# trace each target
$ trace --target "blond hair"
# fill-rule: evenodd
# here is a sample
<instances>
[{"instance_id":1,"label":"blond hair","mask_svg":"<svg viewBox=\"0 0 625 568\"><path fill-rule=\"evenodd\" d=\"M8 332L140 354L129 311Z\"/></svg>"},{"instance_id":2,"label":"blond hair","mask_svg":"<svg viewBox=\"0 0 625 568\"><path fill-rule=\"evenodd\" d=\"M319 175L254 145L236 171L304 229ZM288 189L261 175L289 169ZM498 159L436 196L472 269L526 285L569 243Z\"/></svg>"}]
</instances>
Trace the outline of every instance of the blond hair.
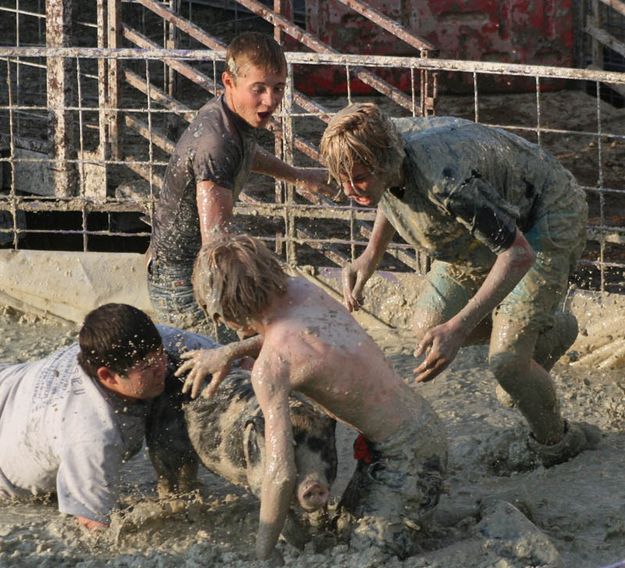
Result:
<instances>
[{"instance_id":1,"label":"blond hair","mask_svg":"<svg viewBox=\"0 0 625 568\"><path fill-rule=\"evenodd\" d=\"M210 319L215 320L219 318L239 324L244 324L253 319L278 296L285 292L288 278L278 260L262 242L248 235L233 235L218 233L201 248L195 261L193 275L193 287L196 300Z\"/></svg>"},{"instance_id":2,"label":"blond hair","mask_svg":"<svg viewBox=\"0 0 625 568\"><path fill-rule=\"evenodd\" d=\"M226 57L226 68L228 73L234 78L240 76L241 72L245 65L249 64L269 72L278 74L283 72L286 73L287 67L286 59L282 48L273 38L265 34L257 32L245 32L234 38L227 48Z\"/></svg>"},{"instance_id":3,"label":"blond hair","mask_svg":"<svg viewBox=\"0 0 625 568\"><path fill-rule=\"evenodd\" d=\"M333 116L322 137L320 147L322 160L328 169L331 177L341 184L341 178L351 179L353 168L359 164L369 169L374 175L388 179L396 177L401 167L404 157L404 145L392 121L380 111L379 107L372 103L356 103L348 106Z\"/></svg>"}]
</instances>

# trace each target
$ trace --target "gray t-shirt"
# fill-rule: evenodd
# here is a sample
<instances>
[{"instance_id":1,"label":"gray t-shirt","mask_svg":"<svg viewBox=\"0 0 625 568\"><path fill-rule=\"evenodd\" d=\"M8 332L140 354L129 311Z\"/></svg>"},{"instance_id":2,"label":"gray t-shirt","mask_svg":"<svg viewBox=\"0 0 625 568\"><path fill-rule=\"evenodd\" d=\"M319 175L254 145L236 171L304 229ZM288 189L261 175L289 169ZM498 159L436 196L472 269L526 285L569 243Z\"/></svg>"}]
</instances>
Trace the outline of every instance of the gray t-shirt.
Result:
<instances>
[{"instance_id":1,"label":"gray t-shirt","mask_svg":"<svg viewBox=\"0 0 625 568\"><path fill-rule=\"evenodd\" d=\"M255 129L231 111L224 102L223 97L213 99L202 107L195 118L180 138L168 164L162 189L154 213L151 243L152 254L159 262L191 268L201 245L201 239L196 197L196 187L199 182L209 181L233 191L233 199L236 200L249 175L256 146Z\"/></svg>"},{"instance_id":2,"label":"gray t-shirt","mask_svg":"<svg viewBox=\"0 0 625 568\"><path fill-rule=\"evenodd\" d=\"M141 449L144 437L147 403L142 401L131 404L104 389L86 375L77 363L78 345L74 344L37 361L0 367L0 498L16 498L57 493L60 512L106 523L118 496L120 471L123 463ZM180 362L180 353L188 349L209 348L217 346L210 338L158 325L171 365L168 380L175 380L170 373Z\"/></svg>"},{"instance_id":3,"label":"gray t-shirt","mask_svg":"<svg viewBox=\"0 0 625 568\"><path fill-rule=\"evenodd\" d=\"M495 255L511 246L517 226L521 231L529 230L539 216L558 207L559 199L574 181L570 173L549 153L520 137L506 131L451 117L393 119L404 141L406 156L406 183L404 188L384 192L379 207L389 221L404 239L436 259L452 262L463 261L479 265L491 265Z\"/></svg>"}]
</instances>

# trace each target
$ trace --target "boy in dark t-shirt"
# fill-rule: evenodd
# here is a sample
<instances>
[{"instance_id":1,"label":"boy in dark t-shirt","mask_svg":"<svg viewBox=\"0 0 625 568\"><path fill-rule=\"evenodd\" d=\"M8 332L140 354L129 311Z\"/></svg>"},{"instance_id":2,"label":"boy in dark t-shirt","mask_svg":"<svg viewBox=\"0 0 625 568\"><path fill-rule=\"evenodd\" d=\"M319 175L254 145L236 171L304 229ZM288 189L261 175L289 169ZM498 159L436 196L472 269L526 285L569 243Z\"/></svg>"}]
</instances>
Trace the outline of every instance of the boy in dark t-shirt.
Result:
<instances>
[{"instance_id":1,"label":"boy in dark t-shirt","mask_svg":"<svg viewBox=\"0 0 625 568\"><path fill-rule=\"evenodd\" d=\"M354 104L336 114L321 139L321 157L348 197L363 207L377 206L377 216L371 238L363 254L343 270L344 299L349 309L359 309L363 287L376 268L396 230L409 243L435 258L415 310L416 356L426 355L414 372L417 382L432 380L453 360L461 346L477 339L481 322L492 315L489 364L501 388L509 395L528 422L532 433L528 442L546 467L565 461L598 443L599 431L585 424L571 424L562 419L550 369L575 340L578 326L573 315L560 310L570 274L584 247L587 210L584 194L571 174L543 149L511 133L460 119L444 117L389 120L374 104Z\"/></svg>"},{"instance_id":2,"label":"boy in dark t-shirt","mask_svg":"<svg viewBox=\"0 0 625 568\"><path fill-rule=\"evenodd\" d=\"M282 48L269 36L254 31L238 35L231 43L226 54L226 69L222 75L224 94L209 101L199 112L180 139L170 159L154 215L148 267L148 285L151 299L159 320L181 328L209 331L201 325L206 322L193 297L191 279L193 262L202 243L214 230L227 230L234 204L251 171L283 179L306 191L336 193L326 184L327 172L321 168L305 168L288 165L258 146L255 137L257 130L266 127L282 101L286 80L287 66Z\"/></svg>"}]
</instances>

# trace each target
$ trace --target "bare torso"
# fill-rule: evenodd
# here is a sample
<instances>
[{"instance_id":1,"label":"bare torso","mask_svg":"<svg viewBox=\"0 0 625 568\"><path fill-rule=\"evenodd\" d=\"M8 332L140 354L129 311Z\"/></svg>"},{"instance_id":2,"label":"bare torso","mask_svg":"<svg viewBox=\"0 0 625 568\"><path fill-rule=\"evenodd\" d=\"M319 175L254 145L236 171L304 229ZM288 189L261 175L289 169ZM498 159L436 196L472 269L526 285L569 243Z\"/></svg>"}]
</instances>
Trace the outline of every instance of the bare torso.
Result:
<instances>
[{"instance_id":1,"label":"bare torso","mask_svg":"<svg viewBox=\"0 0 625 568\"><path fill-rule=\"evenodd\" d=\"M263 348L259 358L270 380L274 368L277 375L286 375L287 388L301 392L322 407L330 414L358 430L373 441L382 441L400 429L402 425L420 415L424 402L395 373L379 348L344 307L304 279L291 277L286 294L276 299L266 312Z\"/></svg>"}]
</instances>

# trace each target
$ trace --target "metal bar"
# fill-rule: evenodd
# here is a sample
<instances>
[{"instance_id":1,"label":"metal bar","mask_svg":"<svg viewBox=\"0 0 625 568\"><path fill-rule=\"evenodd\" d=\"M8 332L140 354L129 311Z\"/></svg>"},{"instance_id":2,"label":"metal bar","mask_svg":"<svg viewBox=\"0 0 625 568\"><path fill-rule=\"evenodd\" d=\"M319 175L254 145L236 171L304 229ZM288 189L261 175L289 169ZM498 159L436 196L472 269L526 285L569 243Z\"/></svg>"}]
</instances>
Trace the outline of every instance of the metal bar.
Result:
<instances>
[{"instance_id":1,"label":"metal bar","mask_svg":"<svg viewBox=\"0 0 625 568\"><path fill-rule=\"evenodd\" d=\"M226 44L217 38L207 33L198 26L186 19L181 17L166 6L153 0L137 0L135 1L162 18L166 21L195 39L200 43L208 47L213 50L226 50Z\"/></svg>"},{"instance_id":2,"label":"metal bar","mask_svg":"<svg viewBox=\"0 0 625 568\"><path fill-rule=\"evenodd\" d=\"M162 60L182 75L186 77L207 91L218 96L221 92L221 88L216 85L209 77L191 67L189 64L181 62L172 57L163 57ZM123 37L141 47L148 49L156 47L156 44L137 31L123 24ZM216 52L210 52L213 57ZM147 60L153 58L144 58Z\"/></svg>"},{"instance_id":3,"label":"metal bar","mask_svg":"<svg viewBox=\"0 0 625 568\"><path fill-rule=\"evenodd\" d=\"M175 143L168 139L166 135L154 128L150 129L150 125L127 113L124 118L125 120L125 125L131 128L146 138L151 138L154 143L165 152L168 154L172 154L175 150Z\"/></svg>"},{"instance_id":4,"label":"metal bar","mask_svg":"<svg viewBox=\"0 0 625 568\"><path fill-rule=\"evenodd\" d=\"M116 159L120 159L120 138L122 134L120 128L119 114L117 110L119 106L120 86L120 68L121 64L119 58L106 58L108 70L107 87L107 97L106 112L108 127L108 151L110 155ZM121 0L107 0L108 4L107 15L107 28L106 41L109 49L117 49L121 44Z\"/></svg>"},{"instance_id":5,"label":"metal bar","mask_svg":"<svg viewBox=\"0 0 625 568\"><path fill-rule=\"evenodd\" d=\"M76 190L74 168L68 163L68 159L74 155L74 139L71 118L67 109L73 99L73 91L70 79L71 69L71 58L61 57L49 57L47 61L47 85L48 107L50 112L49 131L49 138L52 142L52 152L55 158L54 175L55 194L61 196L74 194ZM46 5L46 45L52 47L63 47L71 44L71 26L72 0L47 0Z\"/></svg>"},{"instance_id":6,"label":"metal bar","mask_svg":"<svg viewBox=\"0 0 625 568\"><path fill-rule=\"evenodd\" d=\"M591 24L587 24L585 30L592 38L601 44L618 53L625 58L625 44L617 39L615 37Z\"/></svg>"},{"instance_id":7,"label":"metal bar","mask_svg":"<svg viewBox=\"0 0 625 568\"><path fill-rule=\"evenodd\" d=\"M600 0L604 5L608 6L613 9L617 12L624 16L625 16L625 2L623 2L619 0Z\"/></svg>"},{"instance_id":8,"label":"metal bar","mask_svg":"<svg viewBox=\"0 0 625 568\"><path fill-rule=\"evenodd\" d=\"M338 2L352 9L406 43L422 52L435 52L439 50L432 44L414 34L401 25L367 3L359 0L337 0Z\"/></svg>"},{"instance_id":9,"label":"metal bar","mask_svg":"<svg viewBox=\"0 0 625 568\"><path fill-rule=\"evenodd\" d=\"M580 69L561 67L492 62L437 59L395 56L374 56L353 54L286 52L287 62L295 64L364 66L378 68L399 67L408 69L413 66L417 69L436 71L465 72L473 72L487 74L580 80L599 81L608 83L625 84L625 73L613 71L602 71L591 69ZM157 48L151 43L143 49L129 48L112 49L56 47L12 47L0 46L0 57L83 57L96 59L100 57L120 59L179 59L205 61L215 59L223 61L225 52L201 50L169 50Z\"/></svg>"},{"instance_id":10,"label":"metal bar","mask_svg":"<svg viewBox=\"0 0 625 568\"><path fill-rule=\"evenodd\" d=\"M149 91L153 100L158 103L181 116L185 121L190 123L197 112L190 108L153 85L151 85ZM124 69L124 78L127 83L147 96L148 90L147 85L144 78L129 69Z\"/></svg>"}]
</instances>

